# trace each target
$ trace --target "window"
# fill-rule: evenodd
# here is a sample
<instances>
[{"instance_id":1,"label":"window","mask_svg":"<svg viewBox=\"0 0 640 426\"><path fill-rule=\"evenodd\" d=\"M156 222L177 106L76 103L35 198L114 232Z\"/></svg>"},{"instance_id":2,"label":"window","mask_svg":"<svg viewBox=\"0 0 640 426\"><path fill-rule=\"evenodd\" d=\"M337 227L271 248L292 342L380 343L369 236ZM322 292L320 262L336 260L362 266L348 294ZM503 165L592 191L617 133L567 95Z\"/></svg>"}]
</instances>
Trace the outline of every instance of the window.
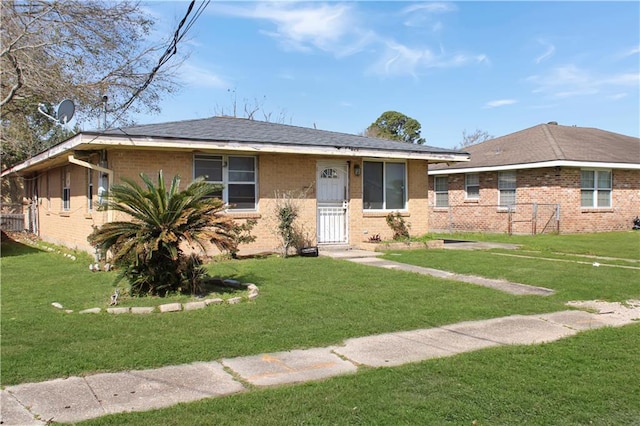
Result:
<instances>
[{"instance_id":1,"label":"window","mask_svg":"<svg viewBox=\"0 0 640 426\"><path fill-rule=\"evenodd\" d=\"M194 176L197 177L203 176L207 182L224 185L224 188L211 194L212 197L217 197L229 204L231 209L248 209L252 210L256 208L256 157L237 156L195 155L194 160Z\"/></svg>"},{"instance_id":2,"label":"window","mask_svg":"<svg viewBox=\"0 0 640 426\"><path fill-rule=\"evenodd\" d=\"M87 171L87 211L92 213L93 209L93 170L89 169Z\"/></svg>"},{"instance_id":3,"label":"window","mask_svg":"<svg viewBox=\"0 0 640 426\"><path fill-rule=\"evenodd\" d=\"M498 173L499 207L503 208L507 208L511 206L515 206L516 202L516 171L507 171Z\"/></svg>"},{"instance_id":4,"label":"window","mask_svg":"<svg viewBox=\"0 0 640 426\"><path fill-rule=\"evenodd\" d=\"M332 168L327 168L323 170L320 177L323 179L336 179L338 178L338 174L336 170Z\"/></svg>"},{"instance_id":5,"label":"window","mask_svg":"<svg viewBox=\"0 0 640 426\"><path fill-rule=\"evenodd\" d=\"M70 171L65 167L62 172L62 211L70 211L70 191L71 175Z\"/></svg>"},{"instance_id":6,"label":"window","mask_svg":"<svg viewBox=\"0 0 640 426\"><path fill-rule=\"evenodd\" d=\"M389 162L381 162L365 161L363 164L363 208L366 210L402 210L406 208L406 178L405 163Z\"/></svg>"},{"instance_id":7,"label":"window","mask_svg":"<svg viewBox=\"0 0 640 426\"><path fill-rule=\"evenodd\" d=\"M479 173L470 173L465 175L465 198L474 200L479 199L480 190L479 183Z\"/></svg>"},{"instance_id":8,"label":"window","mask_svg":"<svg viewBox=\"0 0 640 426\"><path fill-rule=\"evenodd\" d=\"M611 200L612 190L612 174L610 170L581 170L581 207L588 208L609 208L612 204Z\"/></svg>"},{"instance_id":9,"label":"window","mask_svg":"<svg viewBox=\"0 0 640 426\"><path fill-rule=\"evenodd\" d=\"M255 187L255 182L256 178L255 173L255 161L254 157L229 157L228 158L228 169L227 202L237 209L255 209L256 202Z\"/></svg>"},{"instance_id":10,"label":"window","mask_svg":"<svg viewBox=\"0 0 640 426\"><path fill-rule=\"evenodd\" d=\"M435 207L449 207L448 196L448 176L435 176L434 182L435 194Z\"/></svg>"}]
</instances>

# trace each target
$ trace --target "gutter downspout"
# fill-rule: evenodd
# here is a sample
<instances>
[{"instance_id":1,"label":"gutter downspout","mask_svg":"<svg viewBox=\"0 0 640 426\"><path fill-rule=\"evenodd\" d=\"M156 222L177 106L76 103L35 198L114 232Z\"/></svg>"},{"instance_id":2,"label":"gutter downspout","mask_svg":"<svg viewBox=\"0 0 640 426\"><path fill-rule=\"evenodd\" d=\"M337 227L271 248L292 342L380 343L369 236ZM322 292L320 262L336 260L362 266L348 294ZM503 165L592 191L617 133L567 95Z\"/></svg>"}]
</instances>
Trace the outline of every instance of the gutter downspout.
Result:
<instances>
[{"instance_id":1,"label":"gutter downspout","mask_svg":"<svg viewBox=\"0 0 640 426\"><path fill-rule=\"evenodd\" d=\"M86 168L108 174L108 182L111 184L113 181L114 171L97 165L95 165L85 161L76 159L73 154L68 156L68 161L73 164L79 165ZM113 213L111 209L107 209L107 222L112 222L113 217Z\"/></svg>"}]
</instances>

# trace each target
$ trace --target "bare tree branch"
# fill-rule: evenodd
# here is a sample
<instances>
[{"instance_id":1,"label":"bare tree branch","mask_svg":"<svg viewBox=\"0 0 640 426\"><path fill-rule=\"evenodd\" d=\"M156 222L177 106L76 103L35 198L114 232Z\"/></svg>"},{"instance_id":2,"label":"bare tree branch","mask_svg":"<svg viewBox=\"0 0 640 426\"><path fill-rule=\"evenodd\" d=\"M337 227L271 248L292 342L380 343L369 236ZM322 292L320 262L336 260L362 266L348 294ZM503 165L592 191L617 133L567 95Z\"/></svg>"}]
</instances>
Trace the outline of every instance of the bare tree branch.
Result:
<instances>
[{"instance_id":1,"label":"bare tree branch","mask_svg":"<svg viewBox=\"0 0 640 426\"><path fill-rule=\"evenodd\" d=\"M196 18L185 15L175 33L168 35L165 41L150 43L149 38L154 23L139 3L130 1L107 2L100 0L0 0L0 107L2 111L1 129L2 153L11 151L20 157L19 147L5 145L23 140L29 146L42 146L42 139L51 137L50 127L41 121L37 111L40 104L52 105L66 99L72 99L76 105L76 123L95 119L101 115L100 100L106 93L109 97L110 111L120 123L128 123L133 112L159 112L158 101L162 94L177 91L176 69L187 56L182 52L177 57L177 43L181 41ZM204 0L197 13L201 13L209 0ZM32 150L27 147L24 153L32 154ZM190 12L196 0L191 1ZM38 129L33 126L45 126Z\"/></svg>"}]
</instances>

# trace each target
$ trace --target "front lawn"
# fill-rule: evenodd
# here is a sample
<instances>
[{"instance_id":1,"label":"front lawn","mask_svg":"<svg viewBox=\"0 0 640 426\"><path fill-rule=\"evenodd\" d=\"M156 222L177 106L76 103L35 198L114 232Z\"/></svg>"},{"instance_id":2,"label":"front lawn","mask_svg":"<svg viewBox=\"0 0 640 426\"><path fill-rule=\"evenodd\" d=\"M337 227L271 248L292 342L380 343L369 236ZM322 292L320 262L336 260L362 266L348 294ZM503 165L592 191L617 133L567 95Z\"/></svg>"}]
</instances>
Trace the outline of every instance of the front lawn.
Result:
<instances>
[{"instance_id":1,"label":"front lawn","mask_svg":"<svg viewBox=\"0 0 640 426\"><path fill-rule=\"evenodd\" d=\"M549 234L527 235L513 235L494 233L463 233L441 234L429 234L423 237L430 239L438 238L443 239L478 241L485 241L518 244L522 244L522 250L530 250L542 252L549 252L623 258L640 261L640 231L624 231L622 232L615 232L591 234L577 234L561 235Z\"/></svg>"},{"instance_id":2,"label":"front lawn","mask_svg":"<svg viewBox=\"0 0 640 426\"><path fill-rule=\"evenodd\" d=\"M640 232L629 232L560 236L556 235L512 236L500 234L456 234L449 238L475 241L508 242L522 245L518 250L497 249L476 251L454 250L407 250L386 252L383 257L390 260L464 274L470 274L551 288L557 292L552 298L563 300L586 300L599 299L611 301L621 301L640 298L640 262L635 259L640 259Z\"/></svg>"},{"instance_id":3,"label":"front lawn","mask_svg":"<svg viewBox=\"0 0 640 426\"><path fill-rule=\"evenodd\" d=\"M640 418L639 390L640 373L637 368L640 328L639 324L591 331L549 344L525 346L498 347L399 367L362 370L355 375L332 378L325 381L255 390L242 394L179 405L151 412L118 414L87 421L83 425L161 425L205 424L228 425L251 424L268 426L288 425L472 425L474 420L479 425L637 425Z\"/></svg>"},{"instance_id":4,"label":"front lawn","mask_svg":"<svg viewBox=\"0 0 640 426\"><path fill-rule=\"evenodd\" d=\"M260 297L237 305L217 305L198 311L146 315L78 314L79 310L97 306L105 309L112 291L115 272L89 272L90 257L76 253L77 259L23 245L2 242L2 386L98 372L140 369L293 349L337 345L346 338L513 314L533 314L567 309L566 300L623 300L640 298L639 269L595 266L589 262L596 261L575 253L634 259L626 251L640 241L640 233L631 233L605 249L585 252L587 237L547 236L538 248L523 237L521 251L402 250L385 254L389 259L454 271L507 279L556 289L555 296L514 296L491 289L394 270L387 270L328 258L274 258L235 260L208 264L210 274L255 284L260 288ZM637 348L640 347L640 324L615 329L598 329L546 345L500 347L395 368L361 369L357 374L319 382L257 390L144 413L129 413L95 419L87 424L631 424L639 418ZM565 260L590 259L586 264L545 260L543 256ZM54 301L75 312L66 313L51 306ZM638 264L624 260L623 267Z\"/></svg>"},{"instance_id":5,"label":"front lawn","mask_svg":"<svg viewBox=\"0 0 640 426\"><path fill-rule=\"evenodd\" d=\"M197 311L143 315L115 315L106 313L115 273L93 273L88 269L89 257L72 260L59 254L25 247L8 247L2 249L2 348L2 384L7 385L97 372L147 368L301 348L320 347L337 344L347 338L401 330L408 330L483 318L564 310L563 300L538 297L518 297L481 287L404 272L386 270L328 258L272 258L221 262L209 264L210 274L233 278L246 283L256 283L261 295L253 302L245 301L237 305L216 305ZM101 314L78 314L79 310L94 307L104 308ZM52 307L53 301L75 312L69 314Z\"/></svg>"}]
</instances>

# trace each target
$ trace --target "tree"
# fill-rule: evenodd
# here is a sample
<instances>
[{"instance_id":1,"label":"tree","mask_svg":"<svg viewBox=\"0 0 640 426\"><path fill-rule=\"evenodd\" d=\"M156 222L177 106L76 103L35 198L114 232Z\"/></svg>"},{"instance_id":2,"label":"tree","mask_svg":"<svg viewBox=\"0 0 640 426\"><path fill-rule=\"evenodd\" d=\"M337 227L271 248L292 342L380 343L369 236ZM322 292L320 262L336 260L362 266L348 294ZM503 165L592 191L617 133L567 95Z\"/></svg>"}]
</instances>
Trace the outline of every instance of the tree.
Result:
<instances>
[{"instance_id":1,"label":"tree","mask_svg":"<svg viewBox=\"0 0 640 426\"><path fill-rule=\"evenodd\" d=\"M280 239L283 258L288 257L291 248L296 248L299 252L303 247L311 245L310 239L305 231L304 226L298 222L299 214L301 207L301 201L307 199L308 190L312 187L311 185L306 188L298 191L293 190L287 191L276 190L275 195L274 215L275 219L274 233Z\"/></svg>"},{"instance_id":2,"label":"tree","mask_svg":"<svg viewBox=\"0 0 640 426\"><path fill-rule=\"evenodd\" d=\"M120 277L128 280L131 287L131 294L138 295L150 294L159 295L177 291L196 293L200 291L204 271L201 267L201 259L195 254L188 255L182 250L186 244L195 248L205 249L205 242L212 243L222 250L231 251L236 249L233 235L234 223L229 217L221 214L226 205L218 198L212 198L208 195L220 189L220 185L208 183L201 179L196 179L183 190L179 190L180 178L175 175L167 191L162 171L158 172L157 186L144 174L140 175L146 187L139 186L133 179L123 178L123 184L113 184L106 198L107 202L103 207L127 214L132 220L110 222L95 230L88 238L92 245L104 252L110 251L113 263L122 270Z\"/></svg>"},{"instance_id":3,"label":"tree","mask_svg":"<svg viewBox=\"0 0 640 426\"><path fill-rule=\"evenodd\" d=\"M426 139L420 137L421 127L420 122L399 112L392 111L385 112L363 132L365 136L376 137L409 143L424 144Z\"/></svg>"},{"instance_id":4,"label":"tree","mask_svg":"<svg viewBox=\"0 0 640 426\"><path fill-rule=\"evenodd\" d=\"M28 115L12 115L10 123L5 123L5 117L2 118L2 143L0 147L0 152L3 166L16 164L41 152L67 139L72 136L77 132L78 128L70 129L63 126L57 125L43 115L37 112L34 112ZM49 105L45 105L45 112L50 115L54 114L53 107Z\"/></svg>"},{"instance_id":5,"label":"tree","mask_svg":"<svg viewBox=\"0 0 640 426\"><path fill-rule=\"evenodd\" d=\"M494 136L489 134L488 132L483 130L477 129L471 134L467 134L466 128L462 133L463 137L461 143L453 147L456 149L460 149L486 141L494 138Z\"/></svg>"},{"instance_id":6,"label":"tree","mask_svg":"<svg viewBox=\"0 0 640 426\"><path fill-rule=\"evenodd\" d=\"M0 107L2 111L2 137L3 151L21 151L24 138L31 144L36 140L47 139L47 127L38 119L38 105L43 104L48 108L64 99L75 101L77 122L100 116L102 95L109 95L109 113L120 123L127 122L130 112L158 112L158 100L162 93L171 92L177 88L173 73L179 61L171 65L166 63L177 53L177 43L185 33L179 33L184 21L167 42L151 46L146 42L154 23L140 4L128 1L106 2L95 0L3 0L0 4L1 24L2 28L0 58ZM28 129L35 129L29 138Z\"/></svg>"},{"instance_id":7,"label":"tree","mask_svg":"<svg viewBox=\"0 0 640 426\"><path fill-rule=\"evenodd\" d=\"M287 119L287 114L285 109L280 109L275 116L273 111L267 111L264 106L266 99L266 94L262 99L254 98L253 103L247 98L243 98L243 111L240 116L250 120L260 120L258 116L262 116L262 121L284 124ZM223 107L216 105L213 113L217 116L230 116L235 118L238 117L238 106L235 89L231 90L227 90L233 95L232 102L232 107L226 109Z\"/></svg>"}]
</instances>

